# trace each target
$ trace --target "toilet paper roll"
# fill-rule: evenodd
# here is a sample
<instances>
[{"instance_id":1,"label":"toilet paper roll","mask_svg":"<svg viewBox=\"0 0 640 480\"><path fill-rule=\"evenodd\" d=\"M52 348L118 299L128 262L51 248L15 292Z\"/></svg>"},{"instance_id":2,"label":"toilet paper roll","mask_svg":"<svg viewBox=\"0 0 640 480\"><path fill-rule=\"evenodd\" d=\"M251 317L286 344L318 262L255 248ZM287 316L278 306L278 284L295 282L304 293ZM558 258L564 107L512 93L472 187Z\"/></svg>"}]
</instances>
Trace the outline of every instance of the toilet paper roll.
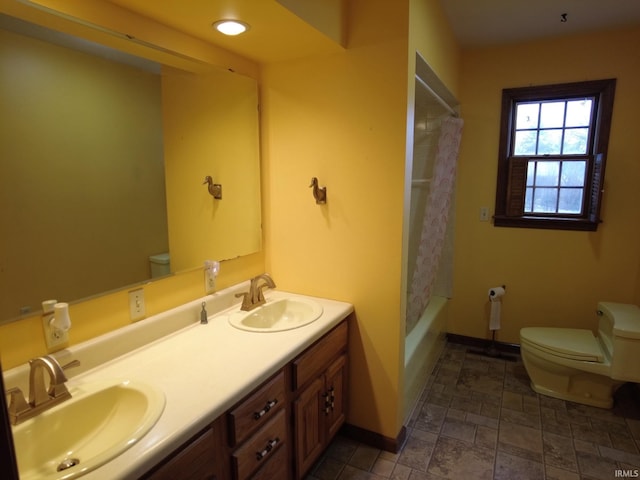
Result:
<instances>
[{"instance_id":1,"label":"toilet paper roll","mask_svg":"<svg viewBox=\"0 0 640 480\"><path fill-rule=\"evenodd\" d=\"M490 289L488 293L491 305L489 326L490 330L500 330L501 310L501 298L505 293L505 287L495 287Z\"/></svg>"}]
</instances>

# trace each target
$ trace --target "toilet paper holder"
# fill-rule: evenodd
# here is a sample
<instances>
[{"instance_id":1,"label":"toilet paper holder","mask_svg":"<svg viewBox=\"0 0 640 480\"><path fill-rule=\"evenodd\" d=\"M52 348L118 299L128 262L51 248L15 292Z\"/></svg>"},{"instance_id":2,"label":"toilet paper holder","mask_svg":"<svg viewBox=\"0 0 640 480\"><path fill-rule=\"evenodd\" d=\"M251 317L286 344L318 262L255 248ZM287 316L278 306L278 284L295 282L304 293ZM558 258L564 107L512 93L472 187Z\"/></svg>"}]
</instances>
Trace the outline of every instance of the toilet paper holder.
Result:
<instances>
[{"instance_id":1,"label":"toilet paper holder","mask_svg":"<svg viewBox=\"0 0 640 480\"><path fill-rule=\"evenodd\" d=\"M469 350L470 353L511 361L516 361L515 357L503 353L498 350L495 339L496 333L496 329L491 329L492 335L485 348L481 350ZM501 287L495 287L489 289L488 296L493 308L496 307L500 308L500 299L504 294L506 290L506 285L502 284ZM497 289L502 288L502 293Z\"/></svg>"},{"instance_id":2,"label":"toilet paper holder","mask_svg":"<svg viewBox=\"0 0 640 480\"><path fill-rule=\"evenodd\" d=\"M497 292L496 291L497 287L496 287L489 289L489 296L490 298L495 296ZM506 285L502 284L504 285L501 285L501 288L506 291Z\"/></svg>"}]
</instances>

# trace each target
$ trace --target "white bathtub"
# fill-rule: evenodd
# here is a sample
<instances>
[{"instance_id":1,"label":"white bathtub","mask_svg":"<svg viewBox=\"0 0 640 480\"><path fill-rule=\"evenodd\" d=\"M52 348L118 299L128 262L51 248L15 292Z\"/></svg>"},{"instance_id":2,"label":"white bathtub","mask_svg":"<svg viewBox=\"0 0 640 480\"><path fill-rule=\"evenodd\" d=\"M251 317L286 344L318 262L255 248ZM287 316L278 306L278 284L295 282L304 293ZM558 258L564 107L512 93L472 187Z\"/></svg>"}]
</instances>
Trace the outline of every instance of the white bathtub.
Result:
<instances>
[{"instance_id":1,"label":"white bathtub","mask_svg":"<svg viewBox=\"0 0 640 480\"><path fill-rule=\"evenodd\" d=\"M448 298L435 296L430 299L428 306L414 327L405 338L404 401L404 421L406 425L418 401L421 393L436 362L444 347L446 340L446 331L448 308Z\"/></svg>"}]
</instances>

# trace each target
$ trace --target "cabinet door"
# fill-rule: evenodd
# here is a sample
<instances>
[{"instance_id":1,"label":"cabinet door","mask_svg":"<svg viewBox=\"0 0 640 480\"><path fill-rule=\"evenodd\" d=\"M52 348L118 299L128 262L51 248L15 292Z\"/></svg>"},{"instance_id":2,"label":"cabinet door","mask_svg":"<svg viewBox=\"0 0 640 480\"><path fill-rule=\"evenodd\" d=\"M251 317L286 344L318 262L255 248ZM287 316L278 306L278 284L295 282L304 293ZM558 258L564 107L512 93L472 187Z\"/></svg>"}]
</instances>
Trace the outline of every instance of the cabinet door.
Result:
<instances>
[{"instance_id":1,"label":"cabinet door","mask_svg":"<svg viewBox=\"0 0 640 480\"><path fill-rule=\"evenodd\" d=\"M338 431L344 422L346 417L347 362L347 355L342 355L335 361L331 365L327 370L325 377L326 398L325 410L324 408L327 433L327 442L331 440Z\"/></svg>"},{"instance_id":2,"label":"cabinet door","mask_svg":"<svg viewBox=\"0 0 640 480\"><path fill-rule=\"evenodd\" d=\"M324 417L324 377L319 377L304 390L294 402L296 478L301 478L323 451L325 439Z\"/></svg>"}]
</instances>

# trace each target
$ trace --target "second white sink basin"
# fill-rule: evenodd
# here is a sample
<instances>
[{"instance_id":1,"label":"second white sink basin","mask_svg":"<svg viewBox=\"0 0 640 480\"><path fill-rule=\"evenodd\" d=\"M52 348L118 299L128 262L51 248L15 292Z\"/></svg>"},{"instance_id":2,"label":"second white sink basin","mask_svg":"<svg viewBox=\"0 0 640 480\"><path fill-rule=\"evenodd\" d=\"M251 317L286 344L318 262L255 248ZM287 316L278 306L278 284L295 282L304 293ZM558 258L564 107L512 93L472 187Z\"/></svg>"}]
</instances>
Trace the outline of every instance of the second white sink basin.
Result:
<instances>
[{"instance_id":1,"label":"second white sink basin","mask_svg":"<svg viewBox=\"0 0 640 480\"><path fill-rule=\"evenodd\" d=\"M248 331L261 332L276 332L298 328L313 322L319 318L323 312L323 307L318 303L309 299L303 299L284 298L271 301L268 300L266 304L248 312L241 311L232 313L229 317L230 324L236 328Z\"/></svg>"},{"instance_id":2,"label":"second white sink basin","mask_svg":"<svg viewBox=\"0 0 640 480\"><path fill-rule=\"evenodd\" d=\"M72 479L91 471L127 450L151 429L162 413L165 403L164 392L144 383L114 380L110 382L101 382L70 388L72 398L14 427L13 434L20 480L35 479Z\"/></svg>"}]
</instances>

